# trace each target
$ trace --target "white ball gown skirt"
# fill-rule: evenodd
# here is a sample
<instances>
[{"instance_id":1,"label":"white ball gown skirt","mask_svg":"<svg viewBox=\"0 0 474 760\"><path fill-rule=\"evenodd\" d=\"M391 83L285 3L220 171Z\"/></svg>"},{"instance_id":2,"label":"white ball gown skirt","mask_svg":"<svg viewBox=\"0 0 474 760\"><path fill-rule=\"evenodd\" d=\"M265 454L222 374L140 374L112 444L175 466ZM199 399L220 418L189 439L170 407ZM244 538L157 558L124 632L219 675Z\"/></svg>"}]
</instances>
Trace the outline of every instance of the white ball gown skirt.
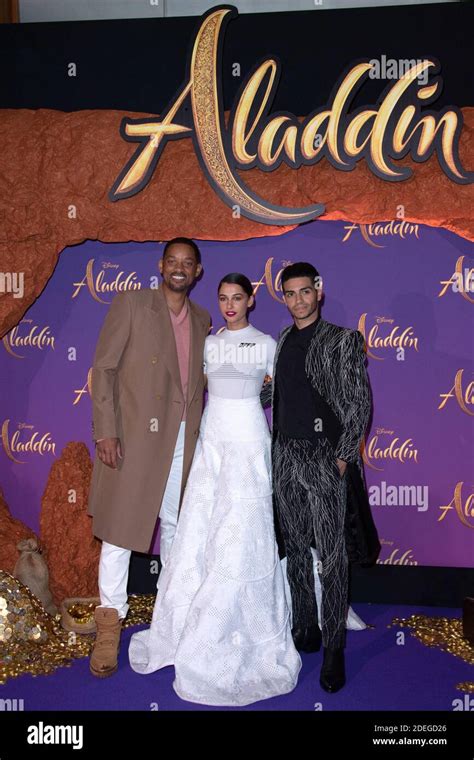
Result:
<instances>
[{"instance_id":1,"label":"white ball gown skirt","mask_svg":"<svg viewBox=\"0 0 474 760\"><path fill-rule=\"evenodd\" d=\"M283 574L274 535L271 478L270 436L266 419L258 397L233 400L209 395L184 496L176 533L168 561L160 575L151 627L132 636L129 651L130 665L136 672L147 674L169 665L175 666L174 689L181 698L192 702L221 706L242 706L294 690L301 666L301 659L293 644L290 626L290 613L286 599Z\"/></svg>"}]
</instances>

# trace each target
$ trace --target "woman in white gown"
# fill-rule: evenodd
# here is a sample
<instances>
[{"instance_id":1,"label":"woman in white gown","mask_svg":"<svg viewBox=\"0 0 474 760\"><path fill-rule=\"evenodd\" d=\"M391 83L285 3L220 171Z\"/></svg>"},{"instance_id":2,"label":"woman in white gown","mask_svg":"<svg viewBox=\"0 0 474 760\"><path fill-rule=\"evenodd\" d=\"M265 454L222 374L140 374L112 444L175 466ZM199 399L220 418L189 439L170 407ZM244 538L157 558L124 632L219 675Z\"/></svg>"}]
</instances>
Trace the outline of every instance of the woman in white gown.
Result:
<instances>
[{"instance_id":1,"label":"woman in white gown","mask_svg":"<svg viewBox=\"0 0 474 760\"><path fill-rule=\"evenodd\" d=\"M169 665L175 666L174 690L184 700L211 705L232 706L244 705L292 691L297 682L301 661L293 643L282 569L275 540L272 503L270 435L259 397L265 375L271 375L276 344L273 338L260 332L247 322L247 311L253 304L252 286L246 276L234 273L223 278L218 289L219 307L228 327L217 335L209 335L205 342L204 363L208 381L208 401L202 417L199 437L183 500L177 530L168 560L160 575L151 627L132 636L129 652L131 667L139 673L150 673Z\"/></svg>"}]
</instances>

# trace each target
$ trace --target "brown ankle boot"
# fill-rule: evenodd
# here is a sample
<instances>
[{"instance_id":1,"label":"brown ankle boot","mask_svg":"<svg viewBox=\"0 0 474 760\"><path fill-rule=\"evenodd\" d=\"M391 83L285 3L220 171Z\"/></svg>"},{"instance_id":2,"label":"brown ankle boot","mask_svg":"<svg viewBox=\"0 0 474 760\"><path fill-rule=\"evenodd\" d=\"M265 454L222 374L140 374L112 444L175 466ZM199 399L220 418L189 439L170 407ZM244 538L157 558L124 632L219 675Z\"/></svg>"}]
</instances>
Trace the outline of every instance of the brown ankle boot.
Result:
<instances>
[{"instance_id":1,"label":"brown ankle boot","mask_svg":"<svg viewBox=\"0 0 474 760\"><path fill-rule=\"evenodd\" d=\"M109 676L116 672L118 668L118 656L122 623L121 619L119 619L117 609L102 607L96 607L94 615L97 629L96 639L90 659L90 670L92 674L100 678Z\"/></svg>"}]
</instances>

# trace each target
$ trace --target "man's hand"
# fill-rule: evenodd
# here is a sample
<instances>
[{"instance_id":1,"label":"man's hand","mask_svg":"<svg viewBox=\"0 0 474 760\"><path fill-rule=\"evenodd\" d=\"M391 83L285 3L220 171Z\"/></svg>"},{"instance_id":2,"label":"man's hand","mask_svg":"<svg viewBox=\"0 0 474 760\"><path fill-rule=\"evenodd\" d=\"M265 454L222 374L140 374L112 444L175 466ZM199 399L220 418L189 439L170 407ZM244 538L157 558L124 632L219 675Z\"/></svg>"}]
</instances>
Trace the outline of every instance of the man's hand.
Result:
<instances>
[{"instance_id":1,"label":"man's hand","mask_svg":"<svg viewBox=\"0 0 474 760\"><path fill-rule=\"evenodd\" d=\"M347 467L347 462L341 459L337 459L336 461L340 474L341 478L342 478L344 474Z\"/></svg>"},{"instance_id":2,"label":"man's hand","mask_svg":"<svg viewBox=\"0 0 474 760\"><path fill-rule=\"evenodd\" d=\"M119 438L104 438L96 443L96 448L99 459L104 464L114 469L117 469L117 457L122 458L122 452Z\"/></svg>"}]
</instances>

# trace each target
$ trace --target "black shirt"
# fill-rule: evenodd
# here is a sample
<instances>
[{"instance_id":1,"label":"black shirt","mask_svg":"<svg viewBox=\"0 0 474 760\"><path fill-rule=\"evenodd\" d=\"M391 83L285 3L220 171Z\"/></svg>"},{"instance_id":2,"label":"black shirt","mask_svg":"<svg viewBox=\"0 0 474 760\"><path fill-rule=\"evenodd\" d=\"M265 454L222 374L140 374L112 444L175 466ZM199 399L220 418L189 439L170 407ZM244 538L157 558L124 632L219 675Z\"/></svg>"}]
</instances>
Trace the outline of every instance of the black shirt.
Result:
<instances>
[{"instance_id":1,"label":"black shirt","mask_svg":"<svg viewBox=\"0 0 474 760\"><path fill-rule=\"evenodd\" d=\"M276 426L279 431L289 437L314 441L323 438L328 438L335 448L342 430L338 420L326 402L312 386L305 372L305 361L309 346L320 317L306 327L298 329L295 324L286 337L277 361L276 382L277 403Z\"/></svg>"}]
</instances>

